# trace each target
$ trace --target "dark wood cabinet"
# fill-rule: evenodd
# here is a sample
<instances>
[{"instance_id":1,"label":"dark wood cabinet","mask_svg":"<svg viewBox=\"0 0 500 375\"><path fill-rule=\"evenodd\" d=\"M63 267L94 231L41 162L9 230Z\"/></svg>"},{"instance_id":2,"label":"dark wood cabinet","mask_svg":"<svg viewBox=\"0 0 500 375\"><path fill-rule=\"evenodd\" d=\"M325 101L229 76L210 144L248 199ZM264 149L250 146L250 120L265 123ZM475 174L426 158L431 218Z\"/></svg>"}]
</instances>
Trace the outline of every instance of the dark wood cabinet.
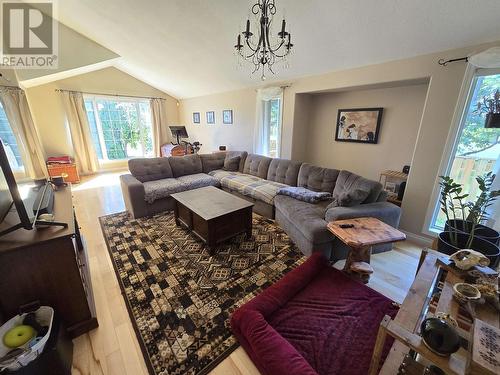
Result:
<instances>
[{"instance_id":1,"label":"dark wood cabinet","mask_svg":"<svg viewBox=\"0 0 500 375\"><path fill-rule=\"evenodd\" d=\"M6 320L17 314L20 306L36 301L54 308L62 319L70 336L75 337L97 327L98 325L88 264L88 256L85 242L80 233L73 208L71 190L70 186L55 192L54 209L55 221L68 223L68 228L50 227L28 231L21 229L0 238L0 312L2 319ZM15 213L9 213L4 223L9 221L16 222Z\"/></svg>"}]
</instances>

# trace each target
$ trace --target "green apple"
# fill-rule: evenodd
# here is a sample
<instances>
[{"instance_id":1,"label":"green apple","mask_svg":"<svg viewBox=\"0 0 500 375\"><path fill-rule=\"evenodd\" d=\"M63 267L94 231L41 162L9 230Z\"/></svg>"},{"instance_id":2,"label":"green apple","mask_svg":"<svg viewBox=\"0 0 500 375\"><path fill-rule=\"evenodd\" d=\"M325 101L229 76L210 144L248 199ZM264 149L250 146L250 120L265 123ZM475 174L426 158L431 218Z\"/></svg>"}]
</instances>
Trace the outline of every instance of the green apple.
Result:
<instances>
[{"instance_id":1,"label":"green apple","mask_svg":"<svg viewBox=\"0 0 500 375\"><path fill-rule=\"evenodd\" d=\"M26 325L20 325L13 328L6 332L3 338L3 342L6 347L11 348L17 348L24 345L32 339L36 335L36 331L30 326Z\"/></svg>"}]
</instances>

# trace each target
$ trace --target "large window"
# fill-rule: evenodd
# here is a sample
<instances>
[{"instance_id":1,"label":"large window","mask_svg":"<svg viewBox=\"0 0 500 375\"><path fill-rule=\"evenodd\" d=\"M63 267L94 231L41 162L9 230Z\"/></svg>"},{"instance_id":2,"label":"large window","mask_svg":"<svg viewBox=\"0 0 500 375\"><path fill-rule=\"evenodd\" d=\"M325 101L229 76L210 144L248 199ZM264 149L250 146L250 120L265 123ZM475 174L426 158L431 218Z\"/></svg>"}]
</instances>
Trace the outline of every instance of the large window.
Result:
<instances>
[{"instance_id":1,"label":"large window","mask_svg":"<svg viewBox=\"0 0 500 375\"><path fill-rule=\"evenodd\" d=\"M475 178L488 172L498 173L498 164L500 160L500 129L484 129L485 115L477 111L477 103L483 100L483 96L489 97L495 90L500 89L500 72L479 73L473 79L460 130L447 167L443 174L448 175L464 186L464 193L469 194L468 201L475 200L478 194L478 187ZM431 222L431 230L443 230L445 219L444 215L439 209L439 204L437 202Z\"/></svg>"},{"instance_id":2,"label":"large window","mask_svg":"<svg viewBox=\"0 0 500 375\"><path fill-rule=\"evenodd\" d=\"M0 102L0 138L4 146L5 151L11 167L14 173L24 174L24 164L22 159L20 149L17 140L13 131L10 125L3 107Z\"/></svg>"},{"instance_id":3,"label":"large window","mask_svg":"<svg viewBox=\"0 0 500 375\"><path fill-rule=\"evenodd\" d=\"M149 101L145 99L121 98L119 97L85 96L85 106L94 147L100 161L107 161L122 160L134 157L140 157L153 156L151 117Z\"/></svg>"}]
</instances>

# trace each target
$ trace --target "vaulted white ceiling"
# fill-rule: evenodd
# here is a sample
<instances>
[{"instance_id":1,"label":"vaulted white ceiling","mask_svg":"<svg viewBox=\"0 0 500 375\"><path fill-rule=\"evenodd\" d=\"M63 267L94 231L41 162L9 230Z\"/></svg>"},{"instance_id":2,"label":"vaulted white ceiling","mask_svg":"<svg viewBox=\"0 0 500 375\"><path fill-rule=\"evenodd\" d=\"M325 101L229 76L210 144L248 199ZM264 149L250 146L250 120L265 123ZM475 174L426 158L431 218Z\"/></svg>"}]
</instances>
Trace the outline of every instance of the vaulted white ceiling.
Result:
<instances>
[{"instance_id":1,"label":"vaulted white ceiling","mask_svg":"<svg viewBox=\"0 0 500 375\"><path fill-rule=\"evenodd\" d=\"M250 75L252 66L245 64L238 71L233 47L238 29L246 18L251 4L257 1L237 0L59 0L59 19L63 23L121 56L118 67L157 88L181 98L197 96L247 87L261 84L259 74ZM283 80L435 52L500 39L499 19L500 0L276 0L279 16L285 8L287 22L293 35L295 52L290 59L291 67L286 70L279 67L275 76L269 76L268 81Z\"/></svg>"}]
</instances>

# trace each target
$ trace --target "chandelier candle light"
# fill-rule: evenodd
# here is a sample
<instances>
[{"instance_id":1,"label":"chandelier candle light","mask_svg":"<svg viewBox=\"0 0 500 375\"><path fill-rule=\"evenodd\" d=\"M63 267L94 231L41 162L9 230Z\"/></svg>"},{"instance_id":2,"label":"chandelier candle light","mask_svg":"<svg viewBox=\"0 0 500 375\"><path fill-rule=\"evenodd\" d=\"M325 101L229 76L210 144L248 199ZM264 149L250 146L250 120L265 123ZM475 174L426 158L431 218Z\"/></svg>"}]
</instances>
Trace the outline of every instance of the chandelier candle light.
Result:
<instances>
[{"instance_id":1,"label":"chandelier candle light","mask_svg":"<svg viewBox=\"0 0 500 375\"><path fill-rule=\"evenodd\" d=\"M276 12L275 0L260 0L251 7L251 12L259 18L258 32L254 38L250 28L250 18L246 22L246 30L238 34L237 39L237 43L234 47L239 55L245 59L251 61L254 65L253 74L262 68L261 80L266 80L265 74L266 66L269 71L274 74L273 65L277 62L285 59L290 53L293 46L291 42L291 34L286 31L286 23L285 19L282 20L281 31L277 33L278 38L271 43L270 36L273 18ZM241 36L245 37L243 43Z\"/></svg>"}]
</instances>

